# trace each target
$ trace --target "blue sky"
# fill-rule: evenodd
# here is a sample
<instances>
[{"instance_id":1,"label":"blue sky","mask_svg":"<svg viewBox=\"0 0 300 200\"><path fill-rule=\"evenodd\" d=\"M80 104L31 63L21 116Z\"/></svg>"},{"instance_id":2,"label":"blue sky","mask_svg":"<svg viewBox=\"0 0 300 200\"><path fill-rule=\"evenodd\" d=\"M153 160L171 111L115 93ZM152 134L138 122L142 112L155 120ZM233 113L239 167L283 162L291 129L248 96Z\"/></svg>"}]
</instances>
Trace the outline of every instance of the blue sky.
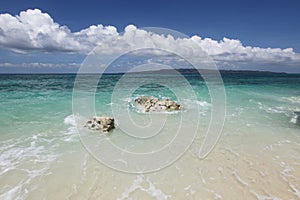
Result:
<instances>
[{"instance_id":1,"label":"blue sky","mask_svg":"<svg viewBox=\"0 0 300 200\"><path fill-rule=\"evenodd\" d=\"M116 28L118 32L123 32L125 27L130 24L134 24L137 28L142 27L163 27L173 29L184 33L190 36L197 35L203 39L206 38L219 42L226 38L240 41L243 47L249 46L254 48L256 47L264 49L271 48L278 48L282 49L291 48L294 50L287 55L282 55L286 53L275 51L276 56L281 58L280 62L272 63L258 62L254 59L247 60L247 62L235 63L235 67L239 68L239 64L246 69L281 71L300 72L300 66L298 58L300 51L300 1L296 0L283 1L258 1L254 0L248 1L218 1L214 0L210 1L192 1L188 0L182 1L136 1L101 1L85 0L87 1L27 0L18 1L14 0L2 0L0 3L0 14L8 13L12 16L20 15L20 11L26 11L29 9L38 9L43 13L47 14L60 26L66 26L71 33L79 32L84 29L88 29L92 25L102 24L104 27L110 25ZM64 48L53 46L53 51L49 52L50 47L44 44L32 47L28 47L22 48L15 44L2 43L0 38L0 72L46 72L77 71L72 66L80 63L87 54L79 50L68 52ZM292 60L293 64L287 63L290 67L283 67L283 60L287 61ZM57 68L50 67L50 63L62 65ZM31 67L26 67L26 63L36 63ZM233 49L226 47L226 52L232 53L227 49ZM70 65L64 68L63 64ZM9 31L9 27L3 31ZM7 38L1 38L7 42ZM17 66L13 64L18 64L23 66ZM42 63L40 67L38 63Z\"/></svg>"}]
</instances>

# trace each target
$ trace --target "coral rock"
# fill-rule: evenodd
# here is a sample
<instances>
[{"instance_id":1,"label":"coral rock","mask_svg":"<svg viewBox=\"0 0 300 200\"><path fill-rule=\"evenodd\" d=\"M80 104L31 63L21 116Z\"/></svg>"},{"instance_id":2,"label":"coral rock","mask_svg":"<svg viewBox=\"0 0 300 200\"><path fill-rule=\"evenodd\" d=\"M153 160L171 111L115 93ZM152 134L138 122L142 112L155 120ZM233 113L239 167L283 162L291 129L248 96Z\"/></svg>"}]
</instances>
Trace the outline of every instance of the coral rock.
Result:
<instances>
[{"instance_id":1,"label":"coral rock","mask_svg":"<svg viewBox=\"0 0 300 200\"><path fill-rule=\"evenodd\" d=\"M85 127L86 127L92 130L100 130L104 132L108 132L112 129L115 128L114 122L114 118L105 116L98 117L96 116L86 122Z\"/></svg>"},{"instance_id":2,"label":"coral rock","mask_svg":"<svg viewBox=\"0 0 300 200\"><path fill-rule=\"evenodd\" d=\"M139 105L144 111L145 112L153 112L166 111L170 111L181 110L181 106L174 101L173 101L169 99L160 99L152 96L146 97L148 96L142 96L135 99L135 103Z\"/></svg>"}]
</instances>

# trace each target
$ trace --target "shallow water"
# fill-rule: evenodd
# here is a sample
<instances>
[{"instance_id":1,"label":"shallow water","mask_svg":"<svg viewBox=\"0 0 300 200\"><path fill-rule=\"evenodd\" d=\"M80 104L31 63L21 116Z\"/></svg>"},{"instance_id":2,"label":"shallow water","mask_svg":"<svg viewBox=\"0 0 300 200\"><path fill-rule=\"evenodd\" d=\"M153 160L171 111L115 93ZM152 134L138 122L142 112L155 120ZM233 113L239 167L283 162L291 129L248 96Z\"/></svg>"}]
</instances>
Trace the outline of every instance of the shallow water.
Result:
<instances>
[{"instance_id":1,"label":"shallow water","mask_svg":"<svg viewBox=\"0 0 300 200\"><path fill-rule=\"evenodd\" d=\"M163 169L152 173L142 174L127 174L109 168L95 159L84 147L77 133L76 121L72 112L72 93L75 75L0 75L0 153L0 199L122 199L300 199L300 126L296 124L294 111L300 110L300 75L225 73L223 79L225 84L227 113L222 135L214 150L204 159L199 159L198 152L211 116L212 103L205 83L189 73L185 75L197 95L197 100L190 99L188 95L180 102L184 107L188 122L191 127L197 122L189 115L189 111L198 108L200 113L199 132L190 147L178 161ZM130 151L145 152L157 149L166 144L176 130L176 125L180 119L180 113L168 114L164 135L159 139L152 141L131 142L118 126L107 138L115 144ZM99 85L95 96L96 114L104 114L111 115L111 93L121 75L104 75ZM176 94L164 87L154 84L148 84L136 90L131 99L121 99L130 107L129 101L140 95L154 95L161 98L168 97L176 99ZM133 119L144 118L139 123L146 126L149 117L130 108ZM184 87L178 85L174 75L163 75L167 79L184 93ZM91 132L86 141L104 138L103 134Z\"/></svg>"}]
</instances>

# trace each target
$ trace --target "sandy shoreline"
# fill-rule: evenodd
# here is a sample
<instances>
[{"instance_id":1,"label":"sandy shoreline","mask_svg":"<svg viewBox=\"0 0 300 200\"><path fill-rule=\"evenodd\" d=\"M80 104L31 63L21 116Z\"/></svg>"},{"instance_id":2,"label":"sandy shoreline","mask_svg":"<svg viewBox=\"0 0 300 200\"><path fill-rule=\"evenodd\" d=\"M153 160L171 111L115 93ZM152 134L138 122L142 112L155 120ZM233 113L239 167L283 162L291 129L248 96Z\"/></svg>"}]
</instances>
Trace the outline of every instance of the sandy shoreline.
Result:
<instances>
[{"instance_id":1,"label":"sandy shoreline","mask_svg":"<svg viewBox=\"0 0 300 200\"><path fill-rule=\"evenodd\" d=\"M101 164L93 158L81 147L76 144L73 150L51 163L48 170L41 176L33 177L29 182L22 185L19 191L27 191L22 196L27 199L39 199L43 197L61 199L65 198L74 199L163 199L293 199L300 198L299 193L300 162L299 153L300 145L298 137L293 140L288 140L283 137L267 141L256 134L248 138L248 136L224 136L211 154L205 160L200 160L197 156L197 140L181 159L169 167L154 173L139 175L122 173L108 168ZM2 188L4 188L3 182L13 184L12 173L2 175ZM14 171L15 181L23 179L26 183L25 172L19 171ZM9 193L5 193L1 198L9 197ZM259 140L260 144L251 142ZM38 170L38 162L34 167Z\"/></svg>"}]
</instances>

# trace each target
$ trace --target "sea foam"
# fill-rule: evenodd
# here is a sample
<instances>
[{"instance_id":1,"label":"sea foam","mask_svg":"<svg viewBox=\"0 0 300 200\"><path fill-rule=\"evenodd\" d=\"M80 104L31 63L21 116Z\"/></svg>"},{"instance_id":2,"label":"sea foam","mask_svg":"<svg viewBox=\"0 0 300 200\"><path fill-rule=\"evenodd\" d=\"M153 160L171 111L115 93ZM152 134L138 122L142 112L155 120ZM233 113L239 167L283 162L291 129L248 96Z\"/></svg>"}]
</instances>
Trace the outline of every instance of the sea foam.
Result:
<instances>
[{"instance_id":1,"label":"sea foam","mask_svg":"<svg viewBox=\"0 0 300 200\"><path fill-rule=\"evenodd\" d=\"M68 115L68 116L64 118L64 124L65 124L69 126L67 130L68 131L63 131L62 140L68 142L72 141L76 141L77 135L77 130L75 117L72 113L72 115Z\"/></svg>"}]
</instances>

